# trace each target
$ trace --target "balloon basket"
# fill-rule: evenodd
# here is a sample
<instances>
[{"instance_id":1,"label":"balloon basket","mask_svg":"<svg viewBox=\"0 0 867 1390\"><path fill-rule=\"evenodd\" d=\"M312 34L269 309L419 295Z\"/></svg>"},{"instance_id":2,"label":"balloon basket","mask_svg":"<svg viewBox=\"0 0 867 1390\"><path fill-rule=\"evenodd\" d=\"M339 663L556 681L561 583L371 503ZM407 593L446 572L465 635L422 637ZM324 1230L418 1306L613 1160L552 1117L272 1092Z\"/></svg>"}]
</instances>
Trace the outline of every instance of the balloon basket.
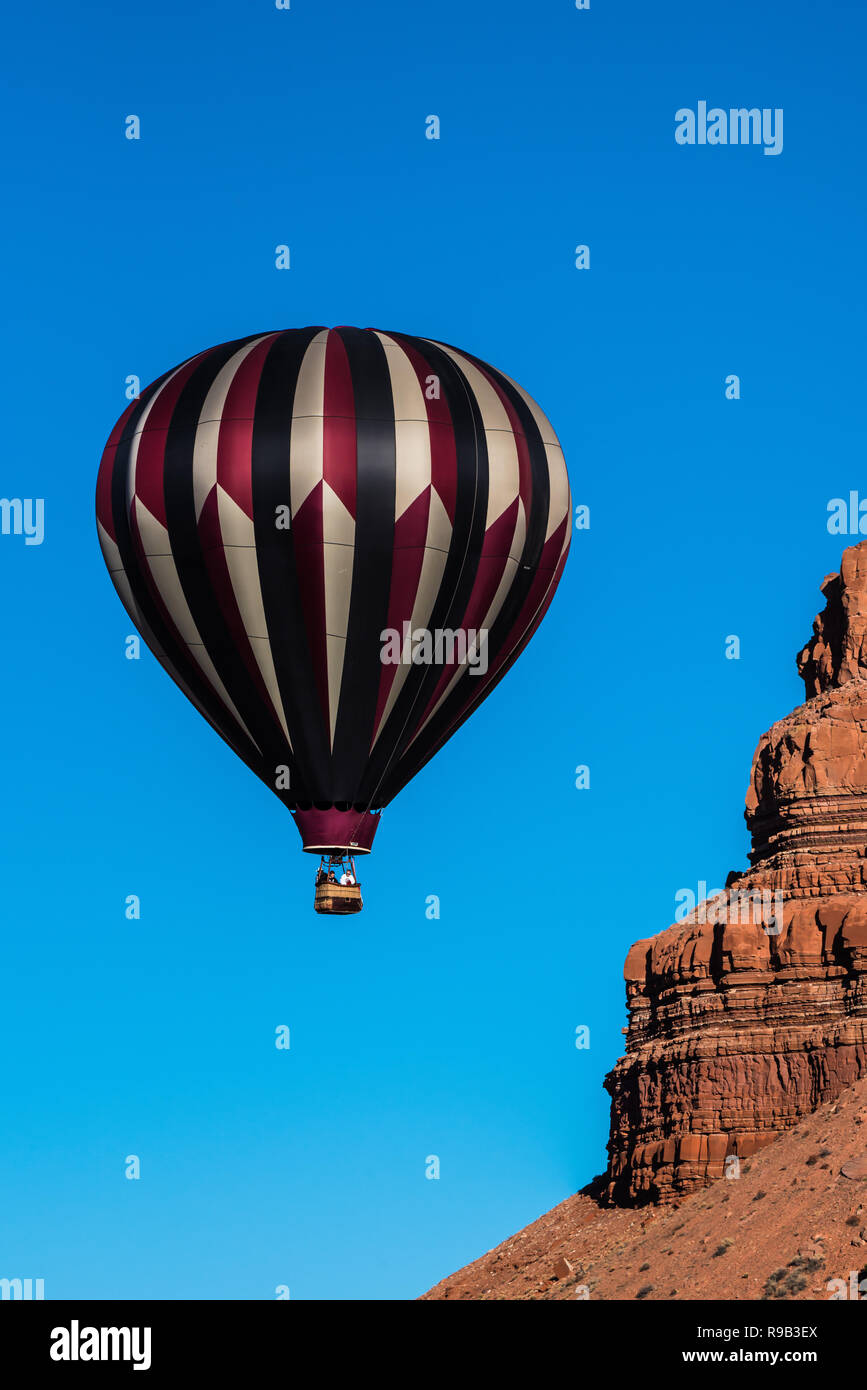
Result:
<instances>
[{"instance_id":1,"label":"balloon basket","mask_svg":"<svg viewBox=\"0 0 867 1390\"><path fill-rule=\"evenodd\" d=\"M315 886L314 909L318 914L343 915L361 912L363 905L360 885L356 879L354 862L351 856L334 855L322 857Z\"/></svg>"},{"instance_id":2,"label":"balloon basket","mask_svg":"<svg viewBox=\"0 0 867 1390\"><path fill-rule=\"evenodd\" d=\"M315 896L314 908L317 913L342 915L361 912L363 905L359 886L346 887L339 885L327 885L317 885Z\"/></svg>"}]
</instances>

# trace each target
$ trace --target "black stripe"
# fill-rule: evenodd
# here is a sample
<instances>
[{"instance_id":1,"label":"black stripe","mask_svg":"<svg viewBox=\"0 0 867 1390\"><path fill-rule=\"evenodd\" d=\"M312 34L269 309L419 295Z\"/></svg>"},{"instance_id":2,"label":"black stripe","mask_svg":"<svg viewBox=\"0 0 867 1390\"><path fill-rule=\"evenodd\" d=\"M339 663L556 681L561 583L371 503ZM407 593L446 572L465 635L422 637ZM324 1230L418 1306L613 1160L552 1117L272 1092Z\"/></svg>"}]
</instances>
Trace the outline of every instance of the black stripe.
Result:
<instances>
[{"instance_id":1,"label":"black stripe","mask_svg":"<svg viewBox=\"0 0 867 1390\"><path fill-rule=\"evenodd\" d=\"M333 747L333 801L360 804L373 734L380 675L382 670L380 632L387 626L393 550L396 465L394 406L385 349L372 331L341 327L337 331L346 351L353 385L357 458L355 537L351 593L345 655Z\"/></svg>"},{"instance_id":2,"label":"black stripe","mask_svg":"<svg viewBox=\"0 0 867 1390\"><path fill-rule=\"evenodd\" d=\"M441 392L447 402L455 440L457 480L454 523L449 551L438 593L428 622L431 630L461 627L478 571L484 539L489 487L487 447L480 408L468 381L456 362L438 345L425 340L389 331L388 336L413 348L440 379ZM363 788L363 800L379 807L391 800L390 786L406 748L415 733L442 674L441 666L412 666L373 752Z\"/></svg>"},{"instance_id":3,"label":"black stripe","mask_svg":"<svg viewBox=\"0 0 867 1390\"><path fill-rule=\"evenodd\" d=\"M331 801L331 763L329 743L317 691L300 590L292 529L276 529L277 508L290 506L290 445L295 393L304 355L320 327L284 331L274 342L264 364L258 389L252 440L252 490L256 549L265 615L276 676L295 754L291 764L293 791L280 796L285 803Z\"/></svg>"}]
</instances>

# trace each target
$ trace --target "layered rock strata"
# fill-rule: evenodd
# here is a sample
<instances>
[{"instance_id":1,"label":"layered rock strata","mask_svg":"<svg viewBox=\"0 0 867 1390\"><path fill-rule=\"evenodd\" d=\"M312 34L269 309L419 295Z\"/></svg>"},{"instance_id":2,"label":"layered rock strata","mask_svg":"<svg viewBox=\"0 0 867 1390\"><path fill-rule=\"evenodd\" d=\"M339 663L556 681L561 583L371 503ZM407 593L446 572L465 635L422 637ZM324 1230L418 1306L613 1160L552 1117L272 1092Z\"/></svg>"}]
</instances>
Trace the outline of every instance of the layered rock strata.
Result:
<instances>
[{"instance_id":1,"label":"layered rock strata","mask_svg":"<svg viewBox=\"0 0 867 1390\"><path fill-rule=\"evenodd\" d=\"M605 1080L612 1099L606 1198L620 1205L670 1200L709 1183L867 1073L867 541L844 552L840 573L828 576L822 586L827 606L814 622L813 637L797 657L808 700L762 736L754 757L745 813L752 840L749 871L730 875L724 891L657 936L634 944L625 968L628 1011L627 1052Z\"/></svg>"}]
</instances>

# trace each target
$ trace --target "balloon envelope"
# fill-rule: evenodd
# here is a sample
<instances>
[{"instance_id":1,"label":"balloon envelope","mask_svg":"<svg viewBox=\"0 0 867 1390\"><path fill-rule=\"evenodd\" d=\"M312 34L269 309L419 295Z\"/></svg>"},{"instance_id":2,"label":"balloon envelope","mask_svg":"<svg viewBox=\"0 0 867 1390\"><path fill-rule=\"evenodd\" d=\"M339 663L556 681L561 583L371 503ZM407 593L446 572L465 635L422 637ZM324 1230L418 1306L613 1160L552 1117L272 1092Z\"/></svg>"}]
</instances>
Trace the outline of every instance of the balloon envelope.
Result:
<instances>
[{"instance_id":1,"label":"balloon envelope","mask_svg":"<svg viewBox=\"0 0 867 1390\"><path fill-rule=\"evenodd\" d=\"M370 850L379 812L457 729L507 671L541 621L561 575L571 536L571 503L565 464L556 436L538 405L511 379L471 355L439 342L392 332L316 326L254 335L200 352L146 387L116 423L104 451L95 499L99 539L114 584L132 620L167 671L218 733L291 810L308 851Z\"/></svg>"}]
</instances>

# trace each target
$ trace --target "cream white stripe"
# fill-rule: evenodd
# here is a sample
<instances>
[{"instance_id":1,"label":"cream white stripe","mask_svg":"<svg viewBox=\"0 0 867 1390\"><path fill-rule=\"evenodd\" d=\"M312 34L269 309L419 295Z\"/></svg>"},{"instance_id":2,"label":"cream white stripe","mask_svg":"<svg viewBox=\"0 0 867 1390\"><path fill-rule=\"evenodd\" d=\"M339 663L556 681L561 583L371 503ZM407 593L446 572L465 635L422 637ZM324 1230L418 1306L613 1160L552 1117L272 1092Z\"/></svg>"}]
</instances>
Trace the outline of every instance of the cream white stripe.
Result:
<instances>
[{"instance_id":1,"label":"cream white stripe","mask_svg":"<svg viewBox=\"0 0 867 1390\"><path fill-rule=\"evenodd\" d=\"M219 526L228 573L243 627L284 734L291 747L291 742L273 659L262 595L255 541L254 523L221 486L217 485L216 492Z\"/></svg>"},{"instance_id":2,"label":"cream white stripe","mask_svg":"<svg viewBox=\"0 0 867 1390\"><path fill-rule=\"evenodd\" d=\"M290 496L288 500L293 518L315 486L322 480L324 471L324 396L326 352L328 329L316 335L307 348L300 365L293 404L293 414L290 441Z\"/></svg>"},{"instance_id":3,"label":"cream white stripe","mask_svg":"<svg viewBox=\"0 0 867 1390\"><path fill-rule=\"evenodd\" d=\"M489 480L486 531L519 496L520 485L519 458L513 430L505 407L499 395L487 378L467 357L441 344L437 344L462 371L475 398L481 414L488 454L488 476ZM520 557L510 547L510 553L516 561Z\"/></svg>"},{"instance_id":4,"label":"cream white stripe","mask_svg":"<svg viewBox=\"0 0 867 1390\"><path fill-rule=\"evenodd\" d=\"M413 630L427 627L439 592L452 533L451 523L439 496L431 486L432 464L430 429L423 391L411 361L401 344L385 334L377 333L385 350L394 405L396 460L395 515L396 522L426 489L430 489L426 538L418 584L409 621ZM409 674L410 665L402 664L397 667L374 739L378 739Z\"/></svg>"},{"instance_id":5,"label":"cream white stripe","mask_svg":"<svg viewBox=\"0 0 867 1390\"><path fill-rule=\"evenodd\" d=\"M215 378L206 396L200 413L194 441L192 467L195 514L198 521L207 498L217 479L218 441L224 406L233 381L242 364L249 354L270 335L262 335L235 353L223 366Z\"/></svg>"},{"instance_id":6,"label":"cream white stripe","mask_svg":"<svg viewBox=\"0 0 867 1390\"><path fill-rule=\"evenodd\" d=\"M203 643L186 600L170 546L168 531L136 496L134 503L134 519L138 527L145 560L154 584L175 628L197 662L203 674L220 700L230 712L260 753L258 745L246 726L228 693Z\"/></svg>"},{"instance_id":7,"label":"cream white stripe","mask_svg":"<svg viewBox=\"0 0 867 1390\"><path fill-rule=\"evenodd\" d=\"M327 674L330 723L330 742L333 746L341 690L352 589L355 535L355 521L335 491L324 480L322 484L324 589L325 605Z\"/></svg>"}]
</instances>

